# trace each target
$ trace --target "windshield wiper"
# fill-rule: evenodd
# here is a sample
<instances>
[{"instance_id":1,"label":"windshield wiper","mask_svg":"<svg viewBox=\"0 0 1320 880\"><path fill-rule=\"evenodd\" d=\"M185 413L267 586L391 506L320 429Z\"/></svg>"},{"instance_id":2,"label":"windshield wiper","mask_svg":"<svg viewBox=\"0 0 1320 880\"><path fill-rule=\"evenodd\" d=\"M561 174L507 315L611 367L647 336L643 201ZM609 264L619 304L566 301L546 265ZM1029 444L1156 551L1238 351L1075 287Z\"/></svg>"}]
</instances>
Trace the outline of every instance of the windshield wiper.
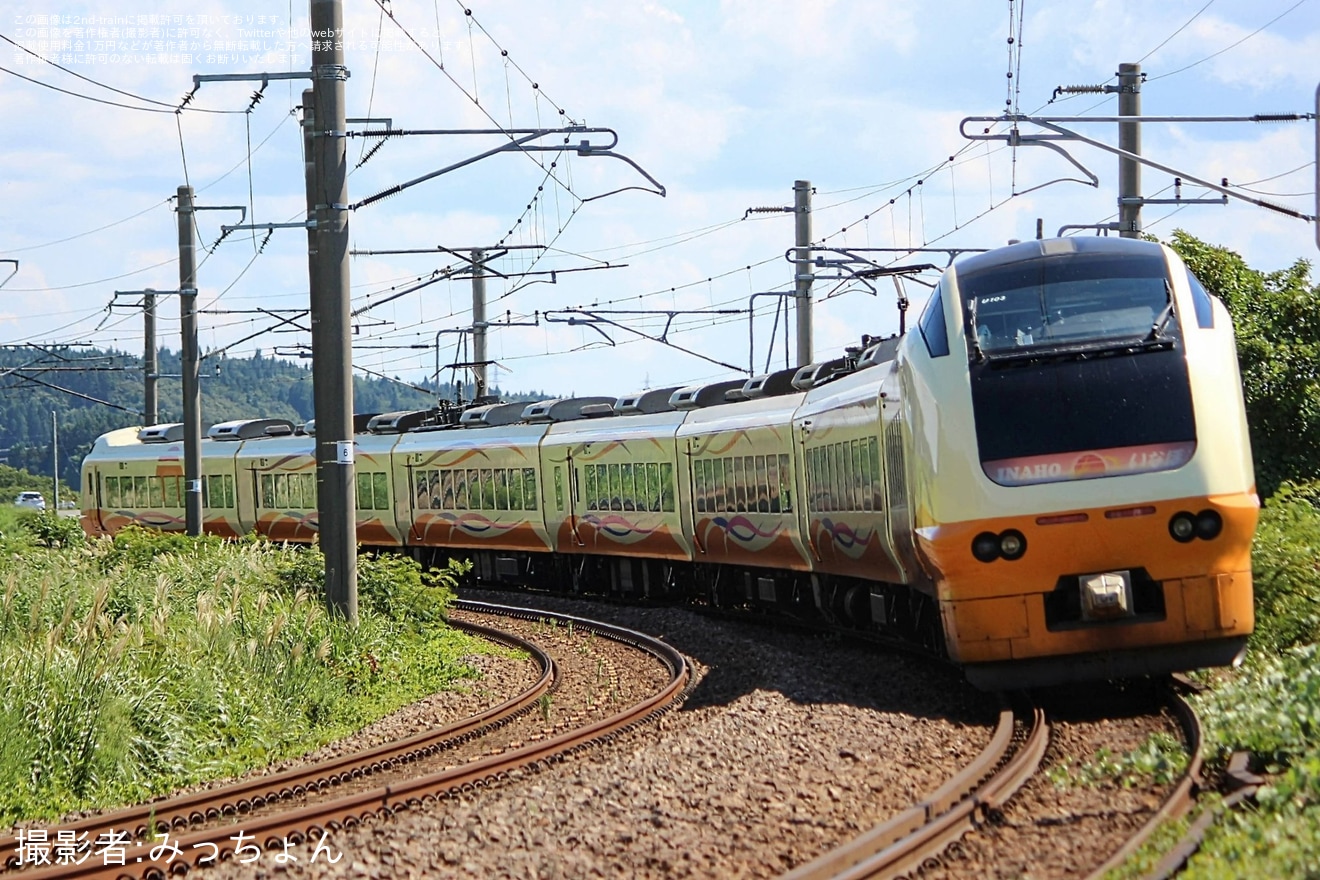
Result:
<instances>
[{"instance_id":1,"label":"windshield wiper","mask_svg":"<svg viewBox=\"0 0 1320 880\"><path fill-rule=\"evenodd\" d=\"M1154 341L1163 337L1164 330L1173 315L1173 302L1170 300L1152 325L1150 332L1147 337L1147 341Z\"/></svg>"},{"instance_id":2,"label":"windshield wiper","mask_svg":"<svg viewBox=\"0 0 1320 880\"><path fill-rule=\"evenodd\" d=\"M977 324L977 317L978 313L977 298L974 296L967 300L970 322L971 336L975 358L975 362L980 363L988 359L982 348L980 341Z\"/></svg>"},{"instance_id":3,"label":"windshield wiper","mask_svg":"<svg viewBox=\"0 0 1320 880\"><path fill-rule=\"evenodd\" d=\"M1168 299L1166 305L1153 323L1150 332L1146 338L1151 342L1162 338L1166 326L1173 315L1173 297L1169 282L1165 280L1164 285Z\"/></svg>"}]
</instances>

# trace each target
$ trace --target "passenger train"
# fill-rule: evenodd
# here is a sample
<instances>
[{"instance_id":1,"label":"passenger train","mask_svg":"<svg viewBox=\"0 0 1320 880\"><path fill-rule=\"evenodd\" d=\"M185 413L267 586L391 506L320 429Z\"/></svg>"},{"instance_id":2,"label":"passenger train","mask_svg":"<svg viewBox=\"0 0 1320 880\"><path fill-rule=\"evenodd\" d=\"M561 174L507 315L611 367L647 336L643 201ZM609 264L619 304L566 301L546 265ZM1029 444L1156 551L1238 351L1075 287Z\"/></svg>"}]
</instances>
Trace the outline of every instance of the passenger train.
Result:
<instances>
[{"instance_id":1,"label":"passenger train","mask_svg":"<svg viewBox=\"0 0 1320 880\"><path fill-rule=\"evenodd\" d=\"M1250 549L1258 507L1230 316L1166 246L1128 239L1066 238L1022 243L958 260L944 273L911 333L851 348L845 358L743 380L630 395L474 406L447 420L438 411L376 415L356 433L357 536L363 547L406 551L425 563L471 558L479 580L772 609L903 637L961 664L971 682L988 689L1160 673L1235 662L1253 625ZM278 541L310 542L317 536L314 427L261 419L215 425L202 443L204 530L229 537L256 531ZM183 529L181 425L113 430L97 440L82 470L82 520L89 535L111 534L132 522L168 531Z\"/></svg>"}]
</instances>

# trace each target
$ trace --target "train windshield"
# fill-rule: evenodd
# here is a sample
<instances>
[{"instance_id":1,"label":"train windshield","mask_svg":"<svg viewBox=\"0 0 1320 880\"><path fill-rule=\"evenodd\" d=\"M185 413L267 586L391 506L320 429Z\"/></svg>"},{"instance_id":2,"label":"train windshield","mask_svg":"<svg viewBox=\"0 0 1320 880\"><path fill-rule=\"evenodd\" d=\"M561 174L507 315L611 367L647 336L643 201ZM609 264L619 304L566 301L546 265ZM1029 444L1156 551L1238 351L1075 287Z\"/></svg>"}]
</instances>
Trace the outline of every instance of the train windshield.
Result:
<instances>
[{"instance_id":1,"label":"train windshield","mask_svg":"<svg viewBox=\"0 0 1320 880\"><path fill-rule=\"evenodd\" d=\"M1174 329L1171 292L1164 260L1158 255L1128 255L1067 253L991 267L959 277L958 281L972 357L1075 346L1163 335L1167 329Z\"/></svg>"}]
</instances>

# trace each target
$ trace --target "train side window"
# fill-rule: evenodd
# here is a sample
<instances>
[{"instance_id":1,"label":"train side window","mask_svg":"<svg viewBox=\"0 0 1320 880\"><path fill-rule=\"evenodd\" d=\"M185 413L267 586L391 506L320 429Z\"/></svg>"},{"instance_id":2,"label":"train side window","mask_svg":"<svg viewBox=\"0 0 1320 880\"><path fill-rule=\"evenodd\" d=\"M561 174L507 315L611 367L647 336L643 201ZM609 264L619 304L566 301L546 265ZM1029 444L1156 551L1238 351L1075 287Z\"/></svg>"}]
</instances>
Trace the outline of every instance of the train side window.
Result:
<instances>
[{"instance_id":1,"label":"train side window","mask_svg":"<svg viewBox=\"0 0 1320 880\"><path fill-rule=\"evenodd\" d=\"M456 510L456 472L452 469L445 469L439 472L440 476L439 495L436 494L434 486L434 475L432 479L432 498L431 505L433 509L437 508L447 510Z\"/></svg>"},{"instance_id":2,"label":"train side window","mask_svg":"<svg viewBox=\"0 0 1320 880\"><path fill-rule=\"evenodd\" d=\"M781 514L781 500L780 496L782 487L778 465L778 457L774 455L766 456L769 509L770 513Z\"/></svg>"},{"instance_id":3,"label":"train side window","mask_svg":"<svg viewBox=\"0 0 1320 880\"><path fill-rule=\"evenodd\" d=\"M455 496L455 509L460 510L468 510L468 475L470 472L465 469L459 469L454 472Z\"/></svg>"},{"instance_id":4,"label":"train side window","mask_svg":"<svg viewBox=\"0 0 1320 880\"><path fill-rule=\"evenodd\" d=\"M639 504L645 505L641 509L656 512L660 512L661 506L659 476L659 468L658 463L638 464L636 469L639 493Z\"/></svg>"},{"instance_id":5,"label":"train side window","mask_svg":"<svg viewBox=\"0 0 1320 880\"><path fill-rule=\"evenodd\" d=\"M931 358L946 356L950 353L947 328L943 303L943 285L939 284L931 295L919 320L919 328Z\"/></svg>"},{"instance_id":6,"label":"train side window","mask_svg":"<svg viewBox=\"0 0 1320 880\"><path fill-rule=\"evenodd\" d=\"M845 457L842 444L836 443L830 445L830 458L833 465L831 483L831 512L840 512L847 509L845 498L846 494L847 478L845 470Z\"/></svg>"},{"instance_id":7,"label":"train side window","mask_svg":"<svg viewBox=\"0 0 1320 880\"><path fill-rule=\"evenodd\" d=\"M429 471L421 470L414 470L413 474L414 488L414 501L413 506L415 510L424 510L431 508L431 499L430 486L428 478Z\"/></svg>"},{"instance_id":8,"label":"train side window","mask_svg":"<svg viewBox=\"0 0 1320 880\"><path fill-rule=\"evenodd\" d=\"M673 465L668 462L660 462L659 469L660 510L664 512L675 512L675 506Z\"/></svg>"},{"instance_id":9,"label":"train side window","mask_svg":"<svg viewBox=\"0 0 1320 880\"><path fill-rule=\"evenodd\" d=\"M388 510L390 506L389 497L389 489L388 474L385 472L372 472L372 488L374 505L374 509L381 510Z\"/></svg>"},{"instance_id":10,"label":"train side window","mask_svg":"<svg viewBox=\"0 0 1320 880\"><path fill-rule=\"evenodd\" d=\"M584 465L585 477L585 492L587 500L586 510L598 510L598 498L599 490L597 484L597 474L595 465Z\"/></svg>"},{"instance_id":11,"label":"train side window","mask_svg":"<svg viewBox=\"0 0 1320 880\"><path fill-rule=\"evenodd\" d=\"M202 497L202 504L204 508L208 508L211 506L209 498L210 497L209 488L210 478L205 476L201 479Z\"/></svg>"},{"instance_id":12,"label":"train side window","mask_svg":"<svg viewBox=\"0 0 1320 880\"><path fill-rule=\"evenodd\" d=\"M563 477L562 469L559 465L554 468L554 485L556 506L556 510L561 511L564 509Z\"/></svg>"},{"instance_id":13,"label":"train side window","mask_svg":"<svg viewBox=\"0 0 1320 880\"><path fill-rule=\"evenodd\" d=\"M854 451L858 458L859 487L861 494L859 509L866 511L873 511L873 495L874 479L872 467L872 457L867 454L867 439L863 439L859 448ZM871 437L869 442L874 443L875 438Z\"/></svg>"},{"instance_id":14,"label":"train side window","mask_svg":"<svg viewBox=\"0 0 1320 880\"><path fill-rule=\"evenodd\" d=\"M1189 269L1187 273L1188 281L1191 292L1198 327L1204 329L1213 329L1213 307L1210 295Z\"/></svg>"},{"instance_id":15,"label":"train side window","mask_svg":"<svg viewBox=\"0 0 1320 880\"><path fill-rule=\"evenodd\" d=\"M492 469L480 469L480 508L486 510L496 510L495 504L494 489L495 489L494 478Z\"/></svg>"},{"instance_id":16,"label":"train side window","mask_svg":"<svg viewBox=\"0 0 1320 880\"><path fill-rule=\"evenodd\" d=\"M122 496L120 490L119 478L115 477L105 477L105 491L106 507L115 508L122 506Z\"/></svg>"},{"instance_id":17,"label":"train side window","mask_svg":"<svg viewBox=\"0 0 1320 880\"><path fill-rule=\"evenodd\" d=\"M467 509L474 510L478 510L482 509L481 493L480 472L478 469L466 469L466 473Z\"/></svg>"},{"instance_id":18,"label":"train side window","mask_svg":"<svg viewBox=\"0 0 1320 880\"><path fill-rule=\"evenodd\" d=\"M508 474L507 469L497 467L494 471L494 501L493 508L499 510L508 510L512 509L510 504Z\"/></svg>"},{"instance_id":19,"label":"train side window","mask_svg":"<svg viewBox=\"0 0 1320 880\"><path fill-rule=\"evenodd\" d=\"M780 504L784 513L793 513L791 476L790 465L790 458L788 454L779 454L779 486Z\"/></svg>"},{"instance_id":20,"label":"train side window","mask_svg":"<svg viewBox=\"0 0 1320 880\"><path fill-rule=\"evenodd\" d=\"M694 463L693 471L694 483L694 502L697 513L705 513L707 508L705 495L706 489L706 474L703 460L699 460Z\"/></svg>"},{"instance_id":21,"label":"train side window","mask_svg":"<svg viewBox=\"0 0 1320 880\"><path fill-rule=\"evenodd\" d=\"M523 468L523 510L534 511L538 509L538 500L536 476L536 471L532 468Z\"/></svg>"},{"instance_id":22,"label":"train side window","mask_svg":"<svg viewBox=\"0 0 1320 880\"><path fill-rule=\"evenodd\" d=\"M875 511L883 511L883 486L877 437L873 436L869 438L869 467L871 475L869 489L872 497L871 502Z\"/></svg>"},{"instance_id":23,"label":"train side window","mask_svg":"<svg viewBox=\"0 0 1320 880\"><path fill-rule=\"evenodd\" d=\"M608 486L606 492L608 499L609 510L623 511L623 501L621 493L621 486L620 465L610 463L607 467L608 479ZM605 509L605 502L602 500L602 509Z\"/></svg>"},{"instance_id":24,"label":"train side window","mask_svg":"<svg viewBox=\"0 0 1320 880\"><path fill-rule=\"evenodd\" d=\"M623 511L633 511L637 509L637 489L634 478L634 469L632 463L621 463L620 468L620 494Z\"/></svg>"},{"instance_id":25,"label":"train side window","mask_svg":"<svg viewBox=\"0 0 1320 880\"><path fill-rule=\"evenodd\" d=\"M508 490L509 509L513 511L521 511L523 507L523 472L521 468L513 468L508 470Z\"/></svg>"}]
</instances>

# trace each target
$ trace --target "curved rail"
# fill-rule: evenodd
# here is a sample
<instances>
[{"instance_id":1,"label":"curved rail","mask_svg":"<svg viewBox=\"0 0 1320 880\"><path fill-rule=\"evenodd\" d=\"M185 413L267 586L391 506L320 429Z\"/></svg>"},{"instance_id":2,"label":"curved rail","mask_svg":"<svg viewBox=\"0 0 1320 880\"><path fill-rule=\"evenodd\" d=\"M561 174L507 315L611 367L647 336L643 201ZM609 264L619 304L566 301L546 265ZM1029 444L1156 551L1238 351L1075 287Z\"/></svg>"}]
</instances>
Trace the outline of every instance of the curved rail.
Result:
<instances>
[{"instance_id":1,"label":"curved rail","mask_svg":"<svg viewBox=\"0 0 1320 880\"><path fill-rule=\"evenodd\" d=\"M1029 719L1020 719L1011 708L1003 710L991 742L976 759L923 802L912 807L849 842L784 875L783 880L840 880L894 875L919 867L925 860L938 853L978 823L989 812L1002 806L1036 771L1049 743L1049 730L1043 710L1032 707ZM1024 742L1008 759L1018 719L1030 725Z\"/></svg>"},{"instance_id":2,"label":"curved rail","mask_svg":"<svg viewBox=\"0 0 1320 880\"><path fill-rule=\"evenodd\" d=\"M558 669L553 659L534 643L483 625L455 621L450 624L469 633L528 653L541 670L541 676L531 687L498 705L454 723L361 752L335 756L313 766L297 767L276 774L242 779L223 786L150 802L60 825L76 834L107 828L130 830L139 839L150 829L163 832L242 813L279 800L321 790L355 778L425 758L490 731L531 710L542 696L558 687ZM0 864L5 871L18 867L17 839L0 840Z\"/></svg>"},{"instance_id":3,"label":"curved rail","mask_svg":"<svg viewBox=\"0 0 1320 880\"><path fill-rule=\"evenodd\" d=\"M635 631L561 614L461 601L454 606L474 613L495 614L529 620L570 622L578 629L641 649L665 663L671 677L667 687L633 707L579 729L504 753L427 775L289 811L253 817L240 828L262 850L278 849L285 841L295 844L318 838L375 818L383 818L507 780L513 771L526 768L538 770L596 744L605 742L658 717L685 697L693 679L687 659L669 645ZM31 880L54 878L164 878L214 858L222 860L234 857L236 824L228 824L183 835L172 842L182 856L162 867L143 858L141 864L107 865L91 862L23 872L22 876ZM110 815L94 819L96 829L122 827L109 824ZM141 842L131 849L146 850Z\"/></svg>"},{"instance_id":4,"label":"curved rail","mask_svg":"<svg viewBox=\"0 0 1320 880\"><path fill-rule=\"evenodd\" d=\"M1105 874L1121 865L1149 840L1158 827L1166 821L1180 818L1188 812L1195 802L1196 793L1201 789L1202 752L1202 733L1199 721L1192 707L1171 688L1165 690L1165 699L1183 729L1189 755L1188 766L1177 786L1152 817L1103 864L1087 876L1086 880L1100 880Z\"/></svg>"}]
</instances>

